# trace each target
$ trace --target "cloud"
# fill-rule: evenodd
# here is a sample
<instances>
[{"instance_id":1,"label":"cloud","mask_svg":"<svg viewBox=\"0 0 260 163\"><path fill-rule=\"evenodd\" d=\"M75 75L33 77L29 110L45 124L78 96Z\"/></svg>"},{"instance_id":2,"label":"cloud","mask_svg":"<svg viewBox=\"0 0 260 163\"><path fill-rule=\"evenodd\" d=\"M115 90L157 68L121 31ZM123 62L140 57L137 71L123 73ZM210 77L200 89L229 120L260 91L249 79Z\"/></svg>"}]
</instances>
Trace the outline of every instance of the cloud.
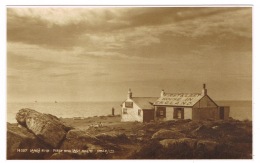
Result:
<instances>
[{"instance_id":1,"label":"cloud","mask_svg":"<svg viewBox=\"0 0 260 163\"><path fill-rule=\"evenodd\" d=\"M82 48L78 47L73 47L73 49L68 50L64 50L50 49L46 48L36 45L20 43L7 42L7 56L10 57L11 57L14 59L18 57L12 57L12 56L13 54L21 56L27 57L27 59L32 59L36 61L43 62L51 62L56 64L60 64L63 63L63 64L67 63L71 64L76 63L78 63L79 59L76 56L81 53L83 52Z\"/></svg>"},{"instance_id":2,"label":"cloud","mask_svg":"<svg viewBox=\"0 0 260 163\"><path fill-rule=\"evenodd\" d=\"M90 52L86 52L83 54L82 55L82 56L91 57L112 57L121 58L128 57L124 55L117 52L113 52L99 51L92 51Z\"/></svg>"},{"instance_id":3,"label":"cloud","mask_svg":"<svg viewBox=\"0 0 260 163\"><path fill-rule=\"evenodd\" d=\"M66 68L89 65L94 69L91 58L98 59L104 58L108 60L113 59L126 60L129 62L132 60L156 59L164 60L175 59L171 62L178 62L182 60L189 60L192 56L197 55L202 58L216 55L221 56L230 55L232 51L246 52L251 51L252 37L252 8L242 8L202 7L198 8L194 7L183 8L179 7L165 8L134 8L125 8L19 8L8 8L8 53L28 57L37 61L50 62L62 64ZM35 64L35 68L42 64Z\"/></svg>"},{"instance_id":4,"label":"cloud","mask_svg":"<svg viewBox=\"0 0 260 163\"><path fill-rule=\"evenodd\" d=\"M127 24L124 20L116 19L121 15L117 13L124 9L102 8L9 8L7 11L7 27L8 41L15 42L21 42L30 44L34 44L50 48L69 49L81 43L81 36L85 34L91 34L99 32L106 32L115 30L123 26L127 26Z\"/></svg>"},{"instance_id":5,"label":"cloud","mask_svg":"<svg viewBox=\"0 0 260 163\"><path fill-rule=\"evenodd\" d=\"M124 42L134 46L147 46L153 43L160 43L160 37L164 34L170 34L174 36L202 37L214 34L228 35L226 37L231 33L234 35L240 35L246 37L250 37L251 8L191 8L178 8L174 7L158 8L160 7L152 8L100 8L95 8L8 8L8 42L21 42L29 44L33 44L49 48L66 49L70 49L76 46L92 46L98 44L100 48L101 46L112 50L122 48ZM244 23L245 19L248 22Z\"/></svg>"},{"instance_id":6,"label":"cloud","mask_svg":"<svg viewBox=\"0 0 260 163\"><path fill-rule=\"evenodd\" d=\"M232 100L238 95L250 99L251 95L250 87L252 72L252 8L238 7L231 8L205 7L130 7L104 8L100 7L90 8L53 8L46 7L42 8L7 8L7 55L8 93L17 99L51 99L58 97L58 99L76 100L83 99L92 91L91 100L100 99L100 95L95 92L96 88L100 90L100 94L105 95L104 90L115 92L115 99L122 99L122 94L116 92L122 92L130 86L139 88L135 90L158 94L149 88L163 88L178 90L183 83L188 91L192 90L195 83L200 84L203 80L219 86L233 87L231 89L221 90L218 96L229 93ZM237 86L242 87L247 93L242 95L237 92Z\"/></svg>"},{"instance_id":7,"label":"cloud","mask_svg":"<svg viewBox=\"0 0 260 163\"><path fill-rule=\"evenodd\" d=\"M142 26L167 24L170 23L198 17L206 16L217 13L232 10L231 8L204 8L194 7L196 8L188 7L189 8L181 7L123 7L119 8L107 7L92 7L70 8L62 8L58 7L54 8L41 8L8 8L8 16L16 16L20 18L29 18L33 20L40 20L49 24L49 26L56 25L61 26L65 26L69 24L79 24L83 22L90 27L99 27L105 29L109 26L109 29L121 27L125 28Z\"/></svg>"},{"instance_id":8,"label":"cloud","mask_svg":"<svg viewBox=\"0 0 260 163\"><path fill-rule=\"evenodd\" d=\"M65 77L69 76L73 76L78 74L76 73L53 73L48 75L51 77L64 77L65 75Z\"/></svg>"},{"instance_id":9,"label":"cloud","mask_svg":"<svg viewBox=\"0 0 260 163\"><path fill-rule=\"evenodd\" d=\"M50 28L44 21L34 18L34 19L26 17L22 18L20 18L16 16L15 16L11 18L8 17L7 28L8 26L7 33L7 38L8 42L20 42L24 43L29 44L39 45L44 47L60 49L70 49L77 45L77 39L80 34L84 33L85 28L81 25L75 25L71 24L66 26L62 26L54 25Z\"/></svg>"},{"instance_id":10,"label":"cloud","mask_svg":"<svg viewBox=\"0 0 260 163\"><path fill-rule=\"evenodd\" d=\"M93 76L98 76L96 77L105 76L109 75L109 73L101 72L96 72L98 73L94 73Z\"/></svg>"},{"instance_id":11,"label":"cloud","mask_svg":"<svg viewBox=\"0 0 260 163\"><path fill-rule=\"evenodd\" d=\"M92 58L122 59L133 60L144 58L174 58L175 61L183 60L187 60L193 55L202 55L207 54L208 56L229 54L230 51L246 51L251 50L252 38L252 12L251 8L210 8L207 7L203 8L20 8L8 8L8 52L12 52L23 56L27 56L38 61L55 62L69 65L83 63L81 62L89 63ZM41 64L35 64L34 68L40 67Z\"/></svg>"},{"instance_id":12,"label":"cloud","mask_svg":"<svg viewBox=\"0 0 260 163\"><path fill-rule=\"evenodd\" d=\"M195 37L201 37L211 35L219 35L219 37L223 39L224 36L226 40L233 36L243 37L248 38L252 38L252 10L249 8L245 8L239 10L231 11L224 13L219 13L218 15L214 15L207 19L197 19L195 23L193 20L190 24L197 28L193 34L192 36Z\"/></svg>"},{"instance_id":13,"label":"cloud","mask_svg":"<svg viewBox=\"0 0 260 163\"><path fill-rule=\"evenodd\" d=\"M38 19L45 22L49 24L49 26L56 25L62 26L70 24L78 24L82 22L84 22L89 25L97 26L98 25L103 25L103 23L113 24L116 23L121 23L114 20L119 17L121 16L120 12L124 9L118 8L103 8L97 7L91 8L93 7L79 8L63 8L57 7L43 8L39 7L37 8L9 8L8 11L8 15L17 15L18 17L23 18L27 17L33 19Z\"/></svg>"}]
</instances>

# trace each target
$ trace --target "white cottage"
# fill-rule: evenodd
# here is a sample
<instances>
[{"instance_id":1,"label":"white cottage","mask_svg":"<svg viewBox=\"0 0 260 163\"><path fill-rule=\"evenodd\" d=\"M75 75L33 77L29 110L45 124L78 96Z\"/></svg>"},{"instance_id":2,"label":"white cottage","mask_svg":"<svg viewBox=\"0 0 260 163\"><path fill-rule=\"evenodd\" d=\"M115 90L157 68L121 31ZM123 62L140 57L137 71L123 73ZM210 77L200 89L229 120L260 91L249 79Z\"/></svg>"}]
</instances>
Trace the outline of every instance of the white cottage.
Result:
<instances>
[{"instance_id":1,"label":"white cottage","mask_svg":"<svg viewBox=\"0 0 260 163\"><path fill-rule=\"evenodd\" d=\"M148 122L152 120L164 120L183 119L202 120L211 119L216 120L221 119L225 120L229 118L229 110L230 110L229 106L219 106L208 96L206 86L204 83L203 85L202 93L166 93L162 90L161 94L159 98L153 97L132 97L132 93L130 89L128 92L127 100L124 101L122 105L122 116L121 121L131 121Z\"/></svg>"},{"instance_id":2,"label":"white cottage","mask_svg":"<svg viewBox=\"0 0 260 163\"><path fill-rule=\"evenodd\" d=\"M153 103L159 98L157 97L132 97L132 93L130 88L128 92L127 99L122 103L121 107L122 105L121 121L124 122L129 121L148 122L152 120L154 120L154 114L155 108L153 105Z\"/></svg>"}]
</instances>

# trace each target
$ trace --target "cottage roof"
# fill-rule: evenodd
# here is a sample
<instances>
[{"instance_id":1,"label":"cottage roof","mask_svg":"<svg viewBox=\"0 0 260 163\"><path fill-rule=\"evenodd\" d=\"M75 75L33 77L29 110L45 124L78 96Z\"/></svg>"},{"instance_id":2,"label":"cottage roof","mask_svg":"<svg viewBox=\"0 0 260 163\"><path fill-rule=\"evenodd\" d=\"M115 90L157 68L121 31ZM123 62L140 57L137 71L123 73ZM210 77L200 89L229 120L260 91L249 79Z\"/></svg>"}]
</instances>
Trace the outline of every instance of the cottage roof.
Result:
<instances>
[{"instance_id":1,"label":"cottage roof","mask_svg":"<svg viewBox=\"0 0 260 163\"><path fill-rule=\"evenodd\" d=\"M191 107L197 103L203 96L202 94L198 93L164 93L164 95L156 100L154 103L154 105L159 106L178 106Z\"/></svg>"},{"instance_id":2,"label":"cottage roof","mask_svg":"<svg viewBox=\"0 0 260 163\"><path fill-rule=\"evenodd\" d=\"M157 97L132 97L132 100L142 109L154 109L153 103L159 98Z\"/></svg>"}]
</instances>

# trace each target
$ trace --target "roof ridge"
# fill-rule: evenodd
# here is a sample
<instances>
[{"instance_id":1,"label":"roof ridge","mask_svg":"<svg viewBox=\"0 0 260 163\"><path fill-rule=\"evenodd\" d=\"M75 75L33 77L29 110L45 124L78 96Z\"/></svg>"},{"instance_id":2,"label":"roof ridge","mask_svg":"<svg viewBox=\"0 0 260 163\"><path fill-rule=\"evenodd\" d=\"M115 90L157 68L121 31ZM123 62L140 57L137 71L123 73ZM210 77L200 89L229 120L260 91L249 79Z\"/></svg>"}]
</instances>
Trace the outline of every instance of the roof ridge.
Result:
<instances>
[{"instance_id":1,"label":"roof ridge","mask_svg":"<svg viewBox=\"0 0 260 163\"><path fill-rule=\"evenodd\" d=\"M133 102L137 103L135 104L137 105L142 109L152 109L154 108L153 103L159 99L159 97L132 97Z\"/></svg>"}]
</instances>

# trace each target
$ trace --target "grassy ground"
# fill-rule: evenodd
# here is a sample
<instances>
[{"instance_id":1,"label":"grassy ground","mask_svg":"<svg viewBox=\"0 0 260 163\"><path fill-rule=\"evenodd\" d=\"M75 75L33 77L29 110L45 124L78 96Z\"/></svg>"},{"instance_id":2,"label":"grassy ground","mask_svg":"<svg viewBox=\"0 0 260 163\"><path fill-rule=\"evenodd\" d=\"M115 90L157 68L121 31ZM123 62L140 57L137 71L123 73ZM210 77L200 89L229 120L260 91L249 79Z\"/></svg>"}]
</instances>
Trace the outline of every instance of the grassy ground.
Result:
<instances>
[{"instance_id":1,"label":"grassy ground","mask_svg":"<svg viewBox=\"0 0 260 163\"><path fill-rule=\"evenodd\" d=\"M131 133L134 129L144 125L142 123L134 122L121 122L121 117L118 115L114 116L106 116L94 117L90 117L81 119L65 118L60 119L66 124L78 129L84 130L88 130L90 133L94 134L105 133L103 132L113 131L122 132L126 134L126 135L131 134Z\"/></svg>"}]
</instances>

